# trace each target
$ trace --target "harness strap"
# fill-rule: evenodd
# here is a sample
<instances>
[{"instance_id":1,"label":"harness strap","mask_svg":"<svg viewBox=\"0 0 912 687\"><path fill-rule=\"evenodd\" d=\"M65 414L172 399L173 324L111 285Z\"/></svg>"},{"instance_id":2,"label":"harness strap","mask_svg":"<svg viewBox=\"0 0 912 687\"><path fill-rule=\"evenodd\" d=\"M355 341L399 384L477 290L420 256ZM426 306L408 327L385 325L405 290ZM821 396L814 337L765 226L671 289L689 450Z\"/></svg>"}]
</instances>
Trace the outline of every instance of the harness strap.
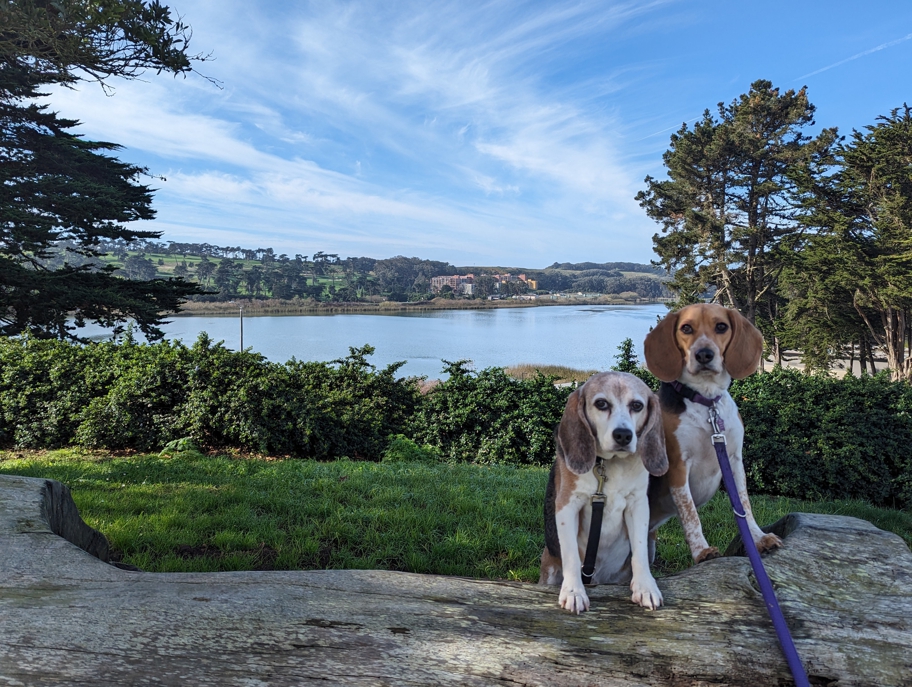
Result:
<instances>
[{"instance_id":1,"label":"harness strap","mask_svg":"<svg viewBox=\"0 0 912 687\"><path fill-rule=\"evenodd\" d=\"M663 382L662 385L667 384L672 387L677 394L682 397L709 408L713 409L715 405L722 397L722 395L710 398L704 396L694 389L676 380L669 383ZM718 426L720 430L724 430L725 427L721 417L717 417Z\"/></svg>"},{"instance_id":2,"label":"harness strap","mask_svg":"<svg viewBox=\"0 0 912 687\"><path fill-rule=\"evenodd\" d=\"M586 551L581 572L582 581L585 586L591 584L594 573L599 544L604 509L606 498L603 492L605 478L604 467L601 457L598 457L594 469L598 482L597 489L591 498L592 513Z\"/></svg>"},{"instance_id":3,"label":"harness strap","mask_svg":"<svg viewBox=\"0 0 912 687\"><path fill-rule=\"evenodd\" d=\"M590 585L594 574L599 542L605 502L604 495L601 500L593 500L592 505L592 514L586 551L581 573L582 580L584 585Z\"/></svg>"},{"instance_id":4,"label":"harness strap","mask_svg":"<svg viewBox=\"0 0 912 687\"><path fill-rule=\"evenodd\" d=\"M720 419L713 404L710 408L710 419L713 429L712 441L720 467L725 488L736 516L736 521L744 548L750 561L755 576L788 666L795 681L796 687L809 687L809 681L796 649L772 585L753 540L746 519L746 514L737 491L726 447L726 440L719 423Z\"/></svg>"}]
</instances>

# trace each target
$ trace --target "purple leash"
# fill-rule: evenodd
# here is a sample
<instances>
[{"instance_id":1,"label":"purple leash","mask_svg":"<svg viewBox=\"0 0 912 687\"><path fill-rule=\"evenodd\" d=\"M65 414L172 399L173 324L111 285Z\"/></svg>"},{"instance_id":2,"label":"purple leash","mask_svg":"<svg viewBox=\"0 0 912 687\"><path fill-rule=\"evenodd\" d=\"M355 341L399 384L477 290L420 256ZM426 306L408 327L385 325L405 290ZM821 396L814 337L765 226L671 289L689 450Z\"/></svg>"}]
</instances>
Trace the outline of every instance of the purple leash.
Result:
<instances>
[{"instance_id":1,"label":"purple leash","mask_svg":"<svg viewBox=\"0 0 912 687\"><path fill-rule=\"evenodd\" d=\"M719 399L707 399L699 397L710 402L696 401L709 407L709 418L713 431L712 439L722 474L724 484L736 517L741 539L748 556L781 647L797 687L809 687L809 681L799 657L777 599L771 582L762 563L760 555L755 546L746 521L746 516L736 487L727 452L724 425L715 408L715 402Z\"/></svg>"}]
</instances>

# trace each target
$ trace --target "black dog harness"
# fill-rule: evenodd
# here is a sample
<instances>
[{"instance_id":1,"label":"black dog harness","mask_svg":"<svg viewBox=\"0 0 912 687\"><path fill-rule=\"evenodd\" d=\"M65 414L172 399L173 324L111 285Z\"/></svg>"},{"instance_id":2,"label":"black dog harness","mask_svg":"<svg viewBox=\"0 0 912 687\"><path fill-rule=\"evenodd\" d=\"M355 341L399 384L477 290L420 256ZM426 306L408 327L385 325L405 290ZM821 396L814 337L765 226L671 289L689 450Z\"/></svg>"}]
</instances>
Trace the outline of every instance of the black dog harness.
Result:
<instances>
[{"instance_id":1,"label":"black dog harness","mask_svg":"<svg viewBox=\"0 0 912 687\"><path fill-rule=\"evenodd\" d=\"M582 581L585 586L591 584L595 569L604 509L606 498L603 492L603 488L606 476L602 457L597 457L596 465L593 470L598 480L597 490L591 498L592 514L586 551L581 573Z\"/></svg>"}]
</instances>

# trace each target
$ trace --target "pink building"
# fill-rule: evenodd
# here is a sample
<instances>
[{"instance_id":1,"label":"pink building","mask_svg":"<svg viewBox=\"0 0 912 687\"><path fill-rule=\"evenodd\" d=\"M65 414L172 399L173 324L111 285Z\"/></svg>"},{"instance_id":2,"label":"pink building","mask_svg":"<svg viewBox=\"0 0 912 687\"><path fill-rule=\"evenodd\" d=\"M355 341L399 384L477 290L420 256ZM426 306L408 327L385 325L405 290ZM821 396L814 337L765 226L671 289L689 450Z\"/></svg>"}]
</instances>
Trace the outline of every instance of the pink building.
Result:
<instances>
[{"instance_id":1,"label":"pink building","mask_svg":"<svg viewBox=\"0 0 912 687\"><path fill-rule=\"evenodd\" d=\"M452 289L453 293L464 295L472 295L473 291L474 275L470 274L466 275L439 276L431 278L430 283L432 293L439 293L444 286L448 286Z\"/></svg>"}]
</instances>

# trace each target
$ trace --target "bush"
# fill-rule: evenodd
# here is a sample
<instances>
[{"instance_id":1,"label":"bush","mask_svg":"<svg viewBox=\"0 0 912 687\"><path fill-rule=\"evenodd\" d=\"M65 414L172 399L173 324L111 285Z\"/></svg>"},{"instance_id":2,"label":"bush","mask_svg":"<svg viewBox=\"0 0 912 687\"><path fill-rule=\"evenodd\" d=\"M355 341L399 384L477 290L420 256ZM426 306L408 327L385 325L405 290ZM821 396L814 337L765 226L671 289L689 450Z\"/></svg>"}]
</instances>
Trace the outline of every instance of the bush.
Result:
<instances>
[{"instance_id":1,"label":"bush","mask_svg":"<svg viewBox=\"0 0 912 687\"><path fill-rule=\"evenodd\" d=\"M540 374L525 380L512 379L500 367L471 372L464 361L445 364L449 378L422 397L415 379L395 378L401 363L378 370L368 362L372 347L352 348L348 357L335 361L272 363L255 353L231 351L203 335L189 348L177 341L139 345L129 338L123 343L76 344L30 338L0 338L0 445L28 448L54 448L72 445L111 449L156 450L183 438L205 449L230 447L264 453L326 460L343 456L374 460L438 460L547 466L553 460L553 433L572 387L555 387L553 377ZM805 499L862 499L877 505L912 507L912 387L882 375L840 380L779 369L735 382L730 389L745 421L744 459L751 492ZM619 346L615 368L635 374L655 388L658 381L639 365L629 339Z\"/></svg>"},{"instance_id":2,"label":"bush","mask_svg":"<svg viewBox=\"0 0 912 687\"><path fill-rule=\"evenodd\" d=\"M178 410L185 417L182 432L210 447L242 447L269 454L308 457L323 460L341 456L378 460L390 435L401 432L419 397L416 380L394 378L401 362L379 371L366 360L375 350L369 346L350 349L350 356L330 363L290 361L284 365L270 363L257 354L232 352L202 336L192 351L196 362L186 403Z\"/></svg>"},{"instance_id":3,"label":"bush","mask_svg":"<svg viewBox=\"0 0 912 687\"><path fill-rule=\"evenodd\" d=\"M531 465L548 465L553 459L553 429L560 420L567 398L573 389L569 387L555 387L553 377L538 374L533 379L521 380L512 379L500 368L489 368L476 373L467 370L467 361L446 362L445 371L450 377L437 386L423 399L410 423L411 436L415 441L436 447L446 460Z\"/></svg>"},{"instance_id":4,"label":"bush","mask_svg":"<svg viewBox=\"0 0 912 687\"><path fill-rule=\"evenodd\" d=\"M391 436L390 442L382 457L382 462L397 462L414 463L418 462L429 463L438 462L441 456L438 450L428 444L420 445L402 434Z\"/></svg>"},{"instance_id":5,"label":"bush","mask_svg":"<svg viewBox=\"0 0 912 687\"><path fill-rule=\"evenodd\" d=\"M734 383L730 389L745 422L744 458L750 490L754 492L808 499L863 499L875 505L912 506L912 415L912 387L904 383L891 382L886 375L850 377L839 380L823 376L809 376L793 371L776 369L769 373L755 375Z\"/></svg>"},{"instance_id":6,"label":"bush","mask_svg":"<svg viewBox=\"0 0 912 687\"><path fill-rule=\"evenodd\" d=\"M123 344L103 343L82 348L81 354L86 363L83 373L91 398L78 413L79 423L70 441L80 446L102 448L152 450L181 436L182 417L179 410L187 396L187 380L192 364L190 352L182 344L165 342L153 345L139 345L129 338Z\"/></svg>"},{"instance_id":7,"label":"bush","mask_svg":"<svg viewBox=\"0 0 912 687\"><path fill-rule=\"evenodd\" d=\"M378 371L366 361L373 348L350 349L349 357L329 363L303 363L293 360L284 365L270 363L254 352L232 352L203 334L191 349L176 341L139 345L129 339L122 344L102 343L83 346L63 342L31 339L0 339L0 445L34 448L55 448L70 445L114 449L154 450L183 437L209 448L232 447L266 453L326 459L340 456L379 459L391 434L401 433L419 398L416 380L394 378L401 362Z\"/></svg>"},{"instance_id":8,"label":"bush","mask_svg":"<svg viewBox=\"0 0 912 687\"><path fill-rule=\"evenodd\" d=\"M54 340L40 340L26 336L18 339L0 338L0 444L28 448L46 448L65 445L72 439L80 420L80 412L88 403L93 393L86 381L87 357L80 347Z\"/></svg>"},{"instance_id":9,"label":"bush","mask_svg":"<svg viewBox=\"0 0 912 687\"><path fill-rule=\"evenodd\" d=\"M352 458L378 460L389 442L389 437L403 432L419 401L418 380L411 378L396 378L395 374L404 363L395 363L379 371L367 362L367 357L375 352L371 346L350 349L350 355L329 364L291 361L284 366L291 378L292 387L306 392L308 408L300 408L300 413L310 412L306 429L299 424L299 431L306 431L308 446L306 455L323 459L347 455Z\"/></svg>"}]
</instances>

